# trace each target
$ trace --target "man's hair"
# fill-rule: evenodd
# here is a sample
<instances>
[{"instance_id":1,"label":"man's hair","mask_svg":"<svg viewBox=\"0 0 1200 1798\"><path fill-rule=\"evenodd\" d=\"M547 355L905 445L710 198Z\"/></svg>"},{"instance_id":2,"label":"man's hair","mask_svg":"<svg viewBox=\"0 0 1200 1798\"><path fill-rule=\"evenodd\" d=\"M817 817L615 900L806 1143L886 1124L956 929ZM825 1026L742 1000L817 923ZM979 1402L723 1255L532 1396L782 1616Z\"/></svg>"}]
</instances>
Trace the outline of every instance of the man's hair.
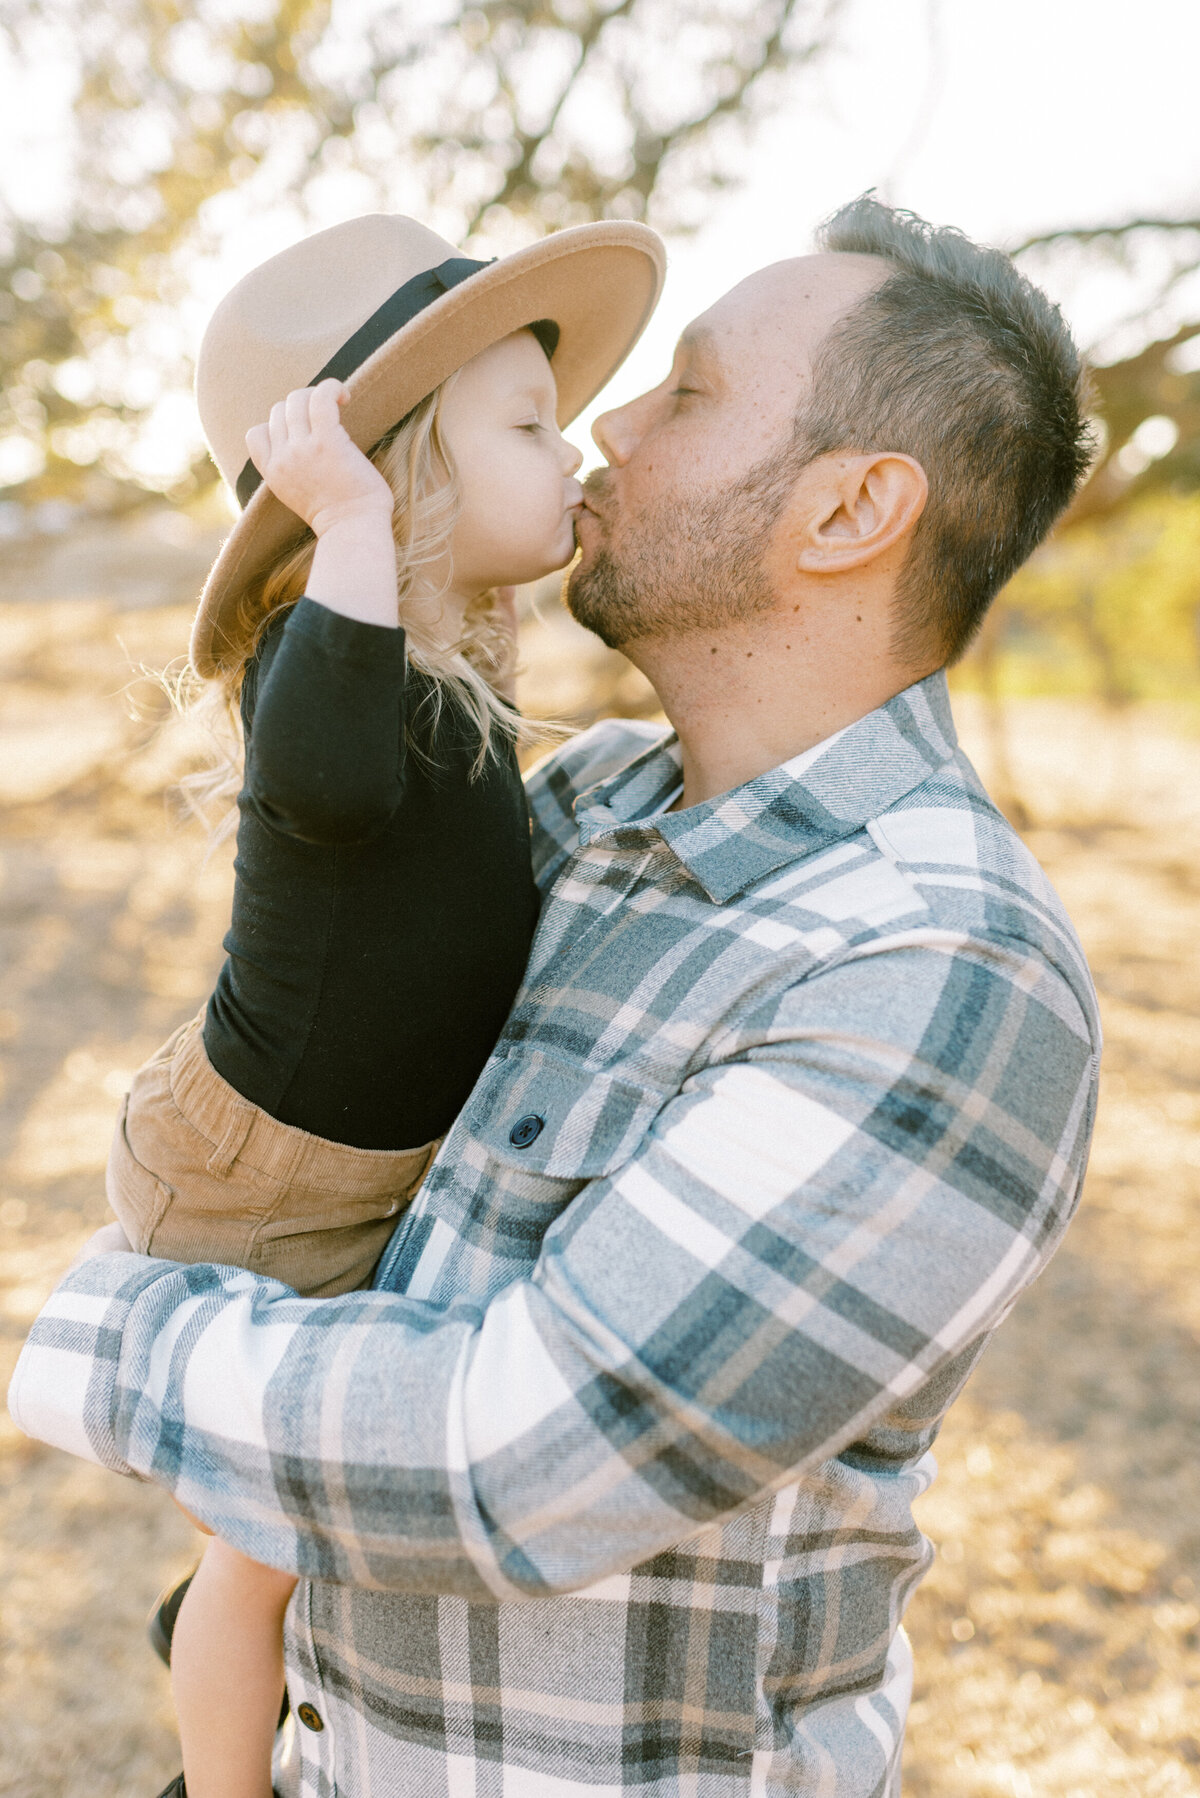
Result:
<instances>
[{"instance_id":1,"label":"man's hair","mask_svg":"<svg viewBox=\"0 0 1200 1798\"><path fill-rule=\"evenodd\" d=\"M837 210L818 233L821 250L879 256L892 271L833 328L818 351L812 394L796 420L797 446L808 458L840 450L907 453L925 468L930 494L898 586L897 648L911 660L953 661L965 650L994 595L1033 551L1071 498L1091 459L1091 433L1084 414L1085 378L1079 354L1059 309L998 250L977 245L956 229L934 227L912 214L892 209L867 195Z\"/></svg>"}]
</instances>

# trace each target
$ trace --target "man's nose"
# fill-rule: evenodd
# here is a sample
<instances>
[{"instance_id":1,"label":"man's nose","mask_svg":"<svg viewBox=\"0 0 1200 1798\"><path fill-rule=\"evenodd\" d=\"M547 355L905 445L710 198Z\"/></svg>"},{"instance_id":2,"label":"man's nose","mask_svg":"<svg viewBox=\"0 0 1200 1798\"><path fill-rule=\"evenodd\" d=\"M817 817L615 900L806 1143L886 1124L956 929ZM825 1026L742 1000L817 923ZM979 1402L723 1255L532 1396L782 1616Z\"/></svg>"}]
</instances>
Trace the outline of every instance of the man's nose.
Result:
<instances>
[{"instance_id":1,"label":"man's nose","mask_svg":"<svg viewBox=\"0 0 1200 1798\"><path fill-rule=\"evenodd\" d=\"M592 425L592 438L611 466L620 466L627 462L635 450L640 437L639 410L649 396L645 395L639 399L600 415Z\"/></svg>"}]
</instances>

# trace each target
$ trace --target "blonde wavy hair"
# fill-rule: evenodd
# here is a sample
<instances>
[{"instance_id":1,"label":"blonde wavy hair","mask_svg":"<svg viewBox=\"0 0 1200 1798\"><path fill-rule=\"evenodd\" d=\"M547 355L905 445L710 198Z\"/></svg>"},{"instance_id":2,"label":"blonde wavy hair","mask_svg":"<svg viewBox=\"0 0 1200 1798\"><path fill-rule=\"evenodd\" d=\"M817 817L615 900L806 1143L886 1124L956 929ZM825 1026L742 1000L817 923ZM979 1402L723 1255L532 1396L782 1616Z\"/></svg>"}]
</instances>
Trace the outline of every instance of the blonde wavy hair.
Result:
<instances>
[{"instance_id":1,"label":"blonde wavy hair","mask_svg":"<svg viewBox=\"0 0 1200 1798\"><path fill-rule=\"evenodd\" d=\"M440 427L441 404L457 376L452 375L385 435L369 454L394 493L393 532L396 549L400 622L406 630L408 661L427 678L427 690L408 726L409 750L426 757L432 734L445 704L456 707L478 736L479 745L470 776L477 779L500 744L558 735L553 726L528 726L495 685L511 670L515 646L490 592L468 606L459 639L448 645L438 642L405 606L429 570L443 560L448 571L431 595L435 602L447 593L452 576L446 551L461 508L461 491L453 460ZM187 810L200 817L216 841L230 834L237 821L233 803L240 787L243 756L240 701L246 671L270 626L303 596L315 549L315 534L304 526L261 580L247 588L232 629L245 648L237 666L207 681L188 670L171 685L175 706L206 733L212 747L212 765L184 776L177 785Z\"/></svg>"}]
</instances>

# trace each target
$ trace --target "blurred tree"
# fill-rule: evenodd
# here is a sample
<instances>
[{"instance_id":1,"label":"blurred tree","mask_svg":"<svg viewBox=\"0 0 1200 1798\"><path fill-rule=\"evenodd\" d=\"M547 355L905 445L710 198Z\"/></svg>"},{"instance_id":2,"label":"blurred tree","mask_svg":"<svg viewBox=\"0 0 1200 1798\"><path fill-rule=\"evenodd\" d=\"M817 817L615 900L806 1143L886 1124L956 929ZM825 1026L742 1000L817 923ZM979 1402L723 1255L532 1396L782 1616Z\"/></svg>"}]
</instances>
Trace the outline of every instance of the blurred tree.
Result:
<instances>
[{"instance_id":1,"label":"blurred tree","mask_svg":"<svg viewBox=\"0 0 1200 1798\"><path fill-rule=\"evenodd\" d=\"M1150 491L1109 514L1096 513L1061 531L1019 572L1005 592L1002 619L1009 660L1008 683L1028 690L1087 691L1116 706L1138 698L1181 698L1195 692L1200 618L1200 493Z\"/></svg>"},{"instance_id":2,"label":"blurred tree","mask_svg":"<svg viewBox=\"0 0 1200 1798\"><path fill-rule=\"evenodd\" d=\"M506 245L579 220L647 216L671 231L695 227L712 192L736 178L745 133L784 92L784 77L823 53L843 0L430 0L335 11L328 0L264 0L234 8L224 0L7 0L1 23L15 77L39 58L59 57L75 72L71 176L54 217L22 217L11 192L0 205L0 449L23 446L43 464L9 492L27 500L62 494L110 510L137 503L157 480L137 448L187 383L188 332L180 322L196 265L238 225L290 206L298 230L329 217L331 184L359 205L415 210L461 244L478 235ZM170 487L179 498L214 478L200 456Z\"/></svg>"},{"instance_id":3,"label":"blurred tree","mask_svg":"<svg viewBox=\"0 0 1200 1798\"><path fill-rule=\"evenodd\" d=\"M1093 360L1091 378L1100 428L1098 451L1092 473L1053 536L1002 593L961 674L991 701L993 738L1003 735L1001 700L1012 691L1087 691L1115 706L1136 698L1194 697L1200 674L1200 319L1191 316L1200 261L1200 218L1142 217L1093 226L1067 226L1030 238L1015 251L1035 273L1065 252L1117 260L1142 273L1157 265L1157 290L1120 335L1141 339L1128 353ZM1018 819L1027 809L1008 781L1005 806Z\"/></svg>"},{"instance_id":4,"label":"blurred tree","mask_svg":"<svg viewBox=\"0 0 1200 1798\"><path fill-rule=\"evenodd\" d=\"M1034 277L1066 253L1117 260L1129 267L1158 263L1158 291L1127 326L1141 341L1125 354L1092 360L1091 379L1099 428L1097 454L1090 476L1052 536L1001 593L954 679L984 700L982 721L989 740L992 796L1020 829L1030 824L1038 808L1015 780L1007 743L1012 725L1005 700L1017 693L1084 693L1115 707L1142 698L1195 700L1200 681L1200 319L1190 318L1189 291L1200 269L1200 218L1144 217L1091 226L1066 226L1029 238L1014 251Z\"/></svg>"},{"instance_id":5,"label":"blurred tree","mask_svg":"<svg viewBox=\"0 0 1200 1798\"><path fill-rule=\"evenodd\" d=\"M1200 486L1200 319L1192 318L1120 358L1096 363L1092 372L1097 411L1103 426L1100 451L1089 480L1065 520L1067 528L1112 513L1147 494L1166 490L1191 491ZM1070 245L1128 262L1149 247L1166 262L1157 294L1145 309L1149 318L1180 310L1175 300L1200 271L1200 218L1141 217L1109 224L1063 227L1028 239L1014 254L1052 253Z\"/></svg>"}]
</instances>

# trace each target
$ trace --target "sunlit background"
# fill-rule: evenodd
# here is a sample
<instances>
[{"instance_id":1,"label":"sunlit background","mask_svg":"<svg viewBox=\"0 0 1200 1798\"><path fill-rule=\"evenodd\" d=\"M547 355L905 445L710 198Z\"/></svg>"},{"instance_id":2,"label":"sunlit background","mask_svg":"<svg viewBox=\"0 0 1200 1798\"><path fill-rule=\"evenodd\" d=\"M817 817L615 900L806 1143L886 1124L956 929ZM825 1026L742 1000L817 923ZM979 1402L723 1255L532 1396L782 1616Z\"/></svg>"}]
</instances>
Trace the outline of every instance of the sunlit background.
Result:
<instances>
[{"instance_id":1,"label":"sunlit background","mask_svg":"<svg viewBox=\"0 0 1200 1798\"><path fill-rule=\"evenodd\" d=\"M993 792L1053 875L1084 937L1101 989L1108 1043L1101 1118L1084 1207L1063 1252L1005 1327L947 1427L922 1520L941 1553L909 1616L919 1672L904 1790L913 1798L1119 1798L1200 1793L1200 333L1200 9L1190 0L568 0L406 0L402 6L299 0L4 0L0 22L0 918L6 972L0 995L0 1322L9 1362L51 1282L104 1211L101 1171L116 1106L131 1070L207 993L229 903L229 859L176 819L168 795L203 749L148 676L182 656L193 597L229 518L190 401L191 358L211 305L245 269L310 230L374 207L413 211L471 253L486 256L591 217L646 217L666 235L672 260L665 297L641 344L576 430L583 448L592 416L662 377L681 326L755 266L805 250L821 217L863 189L1009 248L1062 305L1093 362L1100 452L1092 478L1052 540L1006 590L953 682L961 730ZM165 1681L140 1638L141 1612L193 1547L162 1498L25 1443L5 1420L0 1430L0 1798L150 1798L179 1765ZM558 607L552 587L525 605L523 706L583 724L606 712L653 716L657 700L629 664L584 636Z\"/></svg>"}]
</instances>

